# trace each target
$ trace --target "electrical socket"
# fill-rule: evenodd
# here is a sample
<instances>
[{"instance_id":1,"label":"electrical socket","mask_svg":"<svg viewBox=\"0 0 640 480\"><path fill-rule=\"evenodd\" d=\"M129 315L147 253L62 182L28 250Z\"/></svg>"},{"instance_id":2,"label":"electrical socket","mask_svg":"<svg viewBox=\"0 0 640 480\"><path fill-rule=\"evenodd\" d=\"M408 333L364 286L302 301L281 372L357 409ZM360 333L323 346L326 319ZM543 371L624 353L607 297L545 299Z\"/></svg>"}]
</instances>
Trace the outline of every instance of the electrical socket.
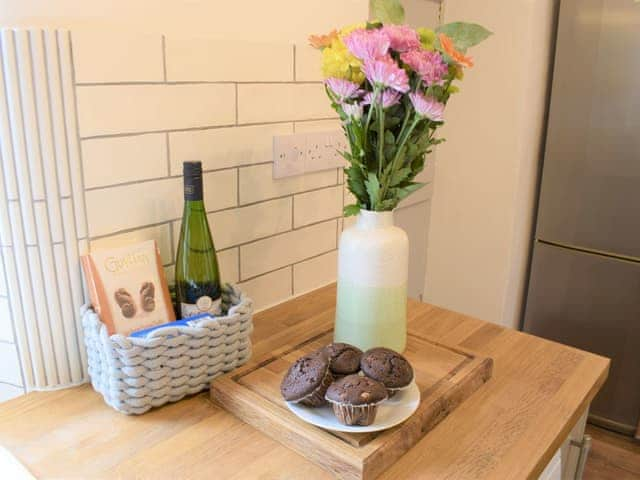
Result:
<instances>
[{"instance_id":1,"label":"electrical socket","mask_svg":"<svg viewBox=\"0 0 640 480\"><path fill-rule=\"evenodd\" d=\"M299 175L305 173L344 167L346 162L338 151L343 151L347 149L347 144L342 131L325 131L323 132L313 132L274 137L273 147L273 155L274 163L273 174L274 178L281 178Z\"/></svg>"},{"instance_id":2,"label":"electrical socket","mask_svg":"<svg viewBox=\"0 0 640 480\"><path fill-rule=\"evenodd\" d=\"M284 136L274 136L273 141L273 178L280 178L305 174L304 154L304 145L300 143L300 139L295 135L286 135Z\"/></svg>"}]
</instances>

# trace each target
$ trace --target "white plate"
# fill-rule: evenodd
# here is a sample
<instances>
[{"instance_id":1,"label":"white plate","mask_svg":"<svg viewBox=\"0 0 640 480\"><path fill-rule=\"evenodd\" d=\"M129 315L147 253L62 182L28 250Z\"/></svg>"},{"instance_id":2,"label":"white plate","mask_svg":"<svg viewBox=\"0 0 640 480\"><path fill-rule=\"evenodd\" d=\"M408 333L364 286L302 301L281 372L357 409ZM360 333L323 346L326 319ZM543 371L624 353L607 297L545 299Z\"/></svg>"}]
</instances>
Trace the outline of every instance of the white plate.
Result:
<instances>
[{"instance_id":1,"label":"white plate","mask_svg":"<svg viewBox=\"0 0 640 480\"><path fill-rule=\"evenodd\" d=\"M400 424L412 415L418 407L420 402L420 391L414 381L408 388L398 392L391 398L379 405L374 423L368 426L350 426L341 424L334 415L331 404L316 408L307 407L296 403L286 402L287 406L293 413L306 422L325 429L344 432L372 432L384 430Z\"/></svg>"}]
</instances>

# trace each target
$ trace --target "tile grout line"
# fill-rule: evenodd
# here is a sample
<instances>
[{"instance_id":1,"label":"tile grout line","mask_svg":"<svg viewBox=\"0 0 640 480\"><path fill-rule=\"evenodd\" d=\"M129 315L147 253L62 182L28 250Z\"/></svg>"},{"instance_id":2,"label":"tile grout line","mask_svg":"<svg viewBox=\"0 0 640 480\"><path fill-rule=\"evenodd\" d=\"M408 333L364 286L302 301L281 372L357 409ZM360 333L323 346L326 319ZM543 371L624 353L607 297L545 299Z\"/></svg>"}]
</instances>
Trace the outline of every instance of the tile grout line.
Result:
<instances>
[{"instance_id":1,"label":"tile grout line","mask_svg":"<svg viewBox=\"0 0 640 480\"><path fill-rule=\"evenodd\" d=\"M238 248L253 244L262 241L267 240L290 233L294 232L296 230L289 230L282 232L276 233L262 238L256 239L249 241L236 245ZM338 221L340 217L336 217L329 219L310 224L299 228L298 230L323 224L324 223L335 222L337 227ZM299 263L302 261L315 257L312 256L291 264L292 265ZM335 245L332 249L315 256L318 256L338 248ZM275 269L277 270L285 267L286 265Z\"/></svg>"},{"instance_id":2,"label":"tile grout line","mask_svg":"<svg viewBox=\"0 0 640 480\"><path fill-rule=\"evenodd\" d=\"M297 84L296 75L296 46L295 42L292 46L293 50L293 82L296 82Z\"/></svg>"},{"instance_id":3,"label":"tile grout line","mask_svg":"<svg viewBox=\"0 0 640 480\"><path fill-rule=\"evenodd\" d=\"M335 188L335 184L312 189L294 194L289 194L277 197L269 198L241 205L237 205L216 210L210 210L205 213L208 215L237 209L250 207L265 203L286 199L298 194L310 193L325 189ZM164 225L181 219L181 217L176 217L158 222L130 227L103 234L95 235L90 235L85 238L89 241L93 241L118 235L145 229ZM338 219L342 217L329 217L329 218L301 226L294 230L297 230L331 220ZM280 232L272 235L277 235L286 232ZM245 245L245 243L237 245ZM288 231L293 231L293 228Z\"/></svg>"},{"instance_id":4,"label":"tile grout line","mask_svg":"<svg viewBox=\"0 0 640 480\"><path fill-rule=\"evenodd\" d=\"M169 132L165 132L166 150L166 157L167 177L171 177L171 164L170 145Z\"/></svg>"},{"instance_id":5,"label":"tile grout line","mask_svg":"<svg viewBox=\"0 0 640 480\"><path fill-rule=\"evenodd\" d=\"M304 123L334 120L338 120L338 117L319 117L301 120L299 119L290 119L269 121L238 123L228 123L216 125L208 125L180 128L174 128L151 130L146 130L129 132L109 133L81 136L79 140L84 141L105 138L113 138L148 134L159 133L185 132L205 130L226 129L260 126L265 126L294 123Z\"/></svg>"},{"instance_id":6,"label":"tile grout line","mask_svg":"<svg viewBox=\"0 0 640 480\"><path fill-rule=\"evenodd\" d=\"M241 202L240 191L240 166L236 167L236 207L240 207Z\"/></svg>"},{"instance_id":7,"label":"tile grout line","mask_svg":"<svg viewBox=\"0 0 640 480\"><path fill-rule=\"evenodd\" d=\"M173 174L175 175L170 175L129 181L118 183L96 186L85 187L85 191L106 190L121 187L135 185L164 180L182 178L184 174ZM241 168L245 168L262 165L271 164L271 160L266 162L262 162L251 164L239 165L203 170L202 173L205 174L228 171Z\"/></svg>"},{"instance_id":8,"label":"tile grout line","mask_svg":"<svg viewBox=\"0 0 640 480\"><path fill-rule=\"evenodd\" d=\"M75 83L76 86L84 88L98 87L127 86L160 86L165 85L169 86L182 85L228 85L232 84L247 85L288 85L292 86L301 85L322 85L324 81L315 80L303 81L281 80L264 81L258 80L253 81L223 80L192 80L170 81L167 80L163 81L122 81L100 82L79 82Z\"/></svg>"},{"instance_id":9,"label":"tile grout line","mask_svg":"<svg viewBox=\"0 0 640 480\"><path fill-rule=\"evenodd\" d=\"M162 34L161 38L162 58L163 77L164 83L167 83L167 70L166 63L167 65L166 58L166 36Z\"/></svg>"},{"instance_id":10,"label":"tile grout line","mask_svg":"<svg viewBox=\"0 0 640 480\"><path fill-rule=\"evenodd\" d=\"M291 268L293 273L293 267L307 261L315 259L333 252L338 250L336 248L332 248L332 249L324 251L291 263L260 273L244 279L240 279L239 283L243 283L254 280L263 276L271 274L284 269Z\"/></svg>"},{"instance_id":11,"label":"tile grout line","mask_svg":"<svg viewBox=\"0 0 640 480\"><path fill-rule=\"evenodd\" d=\"M238 83L234 83L235 97L235 126L238 126L239 120L239 92Z\"/></svg>"}]
</instances>

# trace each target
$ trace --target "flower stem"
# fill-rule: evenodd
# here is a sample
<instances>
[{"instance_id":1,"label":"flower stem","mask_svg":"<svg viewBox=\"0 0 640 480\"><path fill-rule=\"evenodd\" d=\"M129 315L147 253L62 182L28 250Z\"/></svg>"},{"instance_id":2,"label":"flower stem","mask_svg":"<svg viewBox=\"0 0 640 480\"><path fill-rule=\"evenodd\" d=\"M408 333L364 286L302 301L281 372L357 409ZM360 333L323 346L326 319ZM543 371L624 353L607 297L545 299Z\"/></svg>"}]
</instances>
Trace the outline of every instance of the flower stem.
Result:
<instances>
[{"instance_id":1,"label":"flower stem","mask_svg":"<svg viewBox=\"0 0 640 480\"><path fill-rule=\"evenodd\" d=\"M384 160L384 147L385 143L384 120L384 109L382 103L382 96L377 104L378 112L378 177L380 180L382 173L382 167Z\"/></svg>"},{"instance_id":2,"label":"flower stem","mask_svg":"<svg viewBox=\"0 0 640 480\"><path fill-rule=\"evenodd\" d=\"M379 86L375 85L371 101L368 112L364 130L365 152L367 151L369 140L369 128L371 120L373 110L375 109L375 103L377 100L378 95L380 90Z\"/></svg>"},{"instance_id":3,"label":"flower stem","mask_svg":"<svg viewBox=\"0 0 640 480\"><path fill-rule=\"evenodd\" d=\"M409 137L421 119L421 117L415 114L415 117L409 128L401 138L397 148L396 153L392 161L391 168L383 183L381 190L380 199L383 200L386 195L387 191L389 187L389 182L395 172L397 168L397 161L406 142Z\"/></svg>"}]
</instances>

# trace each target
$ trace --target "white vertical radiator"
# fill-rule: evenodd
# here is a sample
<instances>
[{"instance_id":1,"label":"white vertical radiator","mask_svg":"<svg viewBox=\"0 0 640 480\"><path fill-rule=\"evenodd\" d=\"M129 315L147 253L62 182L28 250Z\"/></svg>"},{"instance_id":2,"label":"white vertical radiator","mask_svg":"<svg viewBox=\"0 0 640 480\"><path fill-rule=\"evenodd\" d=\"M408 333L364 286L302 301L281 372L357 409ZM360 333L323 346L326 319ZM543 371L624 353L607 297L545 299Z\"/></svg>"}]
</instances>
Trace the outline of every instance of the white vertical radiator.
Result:
<instances>
[{"instance_id":1,"label":"white vertical radiator","mask_svg":"<svg viewBox=\"0 0 640 480\"><path fill-rule=\"evenodd\" d=\"M19 355L23 382L27 390L52 388L80 383L86 379L86 360L82 340L82 331L78 309L84 299L78 255L87 245L87 226L78 134L70 36L68 31L33 29L2 29L0 35L0 237L5 275L14 340Z\"/></svg>"}]
</instances>

